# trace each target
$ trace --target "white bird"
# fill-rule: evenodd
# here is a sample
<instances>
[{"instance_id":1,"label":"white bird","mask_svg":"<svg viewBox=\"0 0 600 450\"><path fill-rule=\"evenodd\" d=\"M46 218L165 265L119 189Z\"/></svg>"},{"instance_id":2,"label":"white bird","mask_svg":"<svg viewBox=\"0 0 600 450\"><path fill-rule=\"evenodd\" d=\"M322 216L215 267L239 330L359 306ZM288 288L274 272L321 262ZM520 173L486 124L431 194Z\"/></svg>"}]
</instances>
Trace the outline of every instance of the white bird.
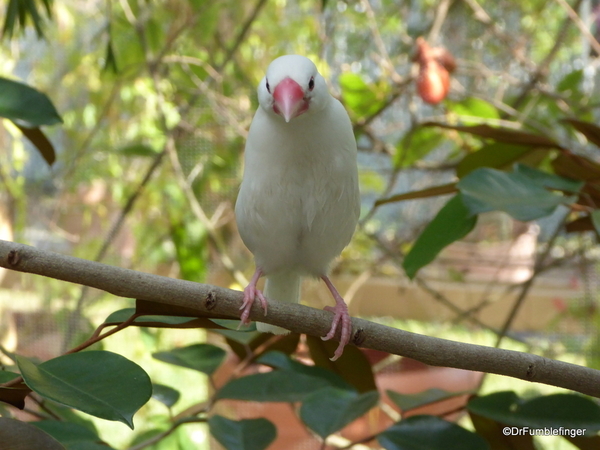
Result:
<instances>
[{"instance_id":1,"label":"white bird","mask_svg":"<svg viewBox=\"0 0 600 450\"><path fill-rule=\"evenodd\" d=\"M244 293L242 323L248 323L252 304L257 297L267 315L267 299L288 302L299 302L302 276L310 276L323 278L337 305L324 308L334 313L331 330L323 339L328 340L335 336L337 328L341 327L340 343L332 360L339 358L350 339L352 328L347 306L327 276L329 265L351 240L358 220L360 209L357 163L357 148L350 119L342 104L330 95L325 81L312 61L300 55L287 55L274 59L258 87L259 107L252 121L245 149L245 169L235 209L237 223L242 240L255 257L256 270ZM257 323L258 331L282 334L290 332L269 324ZM264 294L257 288L257 282L263 274L266 278Z\"/></svg>"}]
</instances>

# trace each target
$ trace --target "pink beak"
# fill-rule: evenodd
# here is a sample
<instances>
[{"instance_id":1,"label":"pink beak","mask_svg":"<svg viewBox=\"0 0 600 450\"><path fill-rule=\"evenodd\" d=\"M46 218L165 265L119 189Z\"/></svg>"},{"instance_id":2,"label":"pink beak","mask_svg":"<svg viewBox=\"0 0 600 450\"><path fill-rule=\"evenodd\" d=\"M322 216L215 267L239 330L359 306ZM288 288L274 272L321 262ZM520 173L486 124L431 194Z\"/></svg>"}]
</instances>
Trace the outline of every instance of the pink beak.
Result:
<instances>
[{"instance_id":1,"label":"pink beak","mask_svg":"<svg viewBox=\"0 0 600 450\"><path fill-rule=\"evenodd\" d=\"M288 122L293 118L298 116L305 112L308 108L308 103L304 98L304 92L300 85L290 78L285 78L274 88L273 95L274 100L273 109L277 114L279 114Z\"/></svg>"}]
</instances>

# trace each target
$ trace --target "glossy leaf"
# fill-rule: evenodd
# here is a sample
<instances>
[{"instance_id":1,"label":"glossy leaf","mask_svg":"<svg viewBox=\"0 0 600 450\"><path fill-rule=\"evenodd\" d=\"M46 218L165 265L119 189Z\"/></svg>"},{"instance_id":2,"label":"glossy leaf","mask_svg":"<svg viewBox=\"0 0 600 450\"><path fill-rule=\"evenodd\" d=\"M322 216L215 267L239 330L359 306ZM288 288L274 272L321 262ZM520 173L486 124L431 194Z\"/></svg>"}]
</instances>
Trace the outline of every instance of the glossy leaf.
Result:
<instances>
[{"instance_id":1,"label":"glossy leaf","mask_svg":"<svg viewBox=\"0 0 600 450\"><path fill-rule=\"evenodd\" d=\"M530 221L552 214L558 205L571 203L576 200L576 196L562 196L550 192L529 176L519 172L507 173L489 168L479 168L462 179L457 185L461 192L463 201L469 212L472 215L495 210L506 212L514 218L521 221Z\"/></svg>"},{"instance_id":2,"label":"glossy leaf","mask_svg":"<svg viewBox=\"0 0 600 450\"><path fill-rule=\"evenodd\" d=\"M108 446L104 444L100 444L93 442L88 441L86 442L79 442L69 446L67 450L113 450L113 448Z\"/></svg>"},{"instance_id":3,"label":"glossy leaf","mask_svg":"<svg viewBox=\"0 0 600 450\"><path fill-rule=\"evenodd\" d=\"M214 415L208 421L209 428L211 433L220 444L227 450L264 450L274 441L277 435L277 431L274 425L268 420L263 418L239 420L240 421L231 420L219 415Z\"/></svg>"},{"instance_id":4,"label":"glossy leaf","mask_svg":"<svg viewBox=\"0 0 600 450\"><path fill-rule=\"evenodd\" d=\"M9 119L21 126L32 128L38 127L42 125L50 125L63 122L52 103L46 95L29 86L19 82L0 77L0 117L4 117Z\"/></svg>"},{"instance_id":5,"label":"glossy leaf","mask_svg":"<svg viewBox=\"0 0 600 450\"><path fill-rule=\"evenodd\" d=\"M216 393L216 399L231 399L264 402L293 402L302 401L306 396L311 394L317 390L326 387L331 387L332 383L327 378L307 374L291 370L276 370L265 373L254 374L231 380Z\"/></svg>"},{"instance_id":6,"label":"glossy leaf","mask_svg":"<svg viewBox=\"0 0 600 450\"><path fill-rule=\"evenodd\" d=\"M100 443L101 441L98 435L88 428L78 424L54 420L44 420L42 421L31 422L33 425L51 436L70 450L75 444L86 443Z\"/></svg>"},{"instance_id":7,"label":"glossy leaf","mask_svg":"<svg viewBox=\"0 0 600 450\"><path fill-rule=\"evenodd\" d=\"M300 341L300 335L297 333L292 333L276 336L269 333L263 333L255 331L255 324L254 322L249 325L249 332L245 332L229 330L215 330L216 333L225 336L227 343L232 351L242 360L249 357L251 362L262 356L262 355L271 351L278 351L288 355L294 353Z\"/></svg>"},{"instance_id":8,"label":"glossy leaf","mask_svg":"<svg viewBox=\"0 0 600 450\"><path fill-rule=\"evenodd\" d=\"M346 346L343 354L337 361L331 361L331 356L339 344L337 341L324 341L319 337L311 336L307 336L306 340L310 353L311 358L314 362L316 366L326 369L330 372L337 374L360 393L371 391L377 389L372 367L362 350L354 346Z\"/></svg>"},{"instance_id":9,"label":"glossy leaf","mask_svg":"<svg viewBox=\"0 0 600 450\"><path fill-rule=\"evenodd\" d=\"M549 189L563 191L569 193L578 193L584 185L584 182L562 177L521 164L516 164L514 168L514 172L527 178L537 185Z\"/></svg>"},{"instance_id":10,"label":"glossy leaf","mask_svg":"<svg viewBox=\"0 0 600 450\"><path fill-rule=\"evenodd\" d=\"M389 390L385 391L389 397L403 412L429 404L434 403L465 394L469 391L451 392L436 388L432 388L422 392L411 394L403 394Z\"/></svg>"},{"instance_id":11,"label":"glossy leaf","mask_svg":"<svg viewBox=\"0 0 600 450\"><path fill-rule=\"evenodd\" d=\"M15 124L27 139L35 146L42 156L48 165L52 165L55 161L56 155L54 148L52 144L45 135L39 128L31 128L20 126L19 124Z\"/></svg>"},{"instance_id":12,"label":"glossy leaf","mask_svg":"<svg viewBox=\"0 0 600 450\"><path fill-rule=\"evenodd\" d=\"M14 386L8 387L0 387L0 401L11 405L22 410L25 406L25 399L31 391L23 382L22 382ZM20 376L19 374L8 371L0 371L0 384L6 383Z\"/></svg>"},{"instance_id":13,"label":"glossy leaf","mask_svg":"<svg viewBox=\"0 0 600 450\"><path fill-rule=\"evenodd\" d=\"M353 390L352 384L347 383L337 371L332 371L317 365L309 365L301 363L289 357L289 355L279 351L270 351L257 359L256 363L262 364L278 370L298 373L322 379L326 381L331 386L346 390Z\"/></svg>"},{"instance_id":14,"label":"glossy leaf","mask_svg":"<svg viewBox=\"0 0 600 450\"><path fill-rule=\"evenodd\" d=\"M148 314L136 318L131 326L162 328L174 328L178 329L197 328L214 328L219 327L213 321L207 318L200 317L187 317L175 315L154 315ZM116 325L126 321L136 312L136 308L126 308L112 313L104 320L104 325ZM181 314L182 311L174 310L174 314Z\"/></svg>"},{"instance_id":15,"label":"glossy leaf","mask_svg":"<svg viewBox=\"0 0 600 450\"><path fill-rule=\"evenodd\" d=\"M328 436L340 430L353 421L364 415L378 403L379 395L377 391L372 391L360 394L354 391L349 391L331 387L327 387L316 391L306 397L303 401L300 410L300 417L305 424L318 435L324 439Z\"/></svg>"},{"instance_id":16,"label":"glossy leaf","mask_svg":"<svg viewBox=\"0 0 600 450\"><path fill-rule=\"evenodd\" d=\"M256 331L256 323L252 322L251 324L240 326L240 320L228 319L210 319L210 321L228 330L246 332L252 331Z\"/></svg>"},{"instance_id":17,"label":"glossy leaf","mask_svg":"<svg viewBox=\"0 0 600 450\"><path fill-rule=\"evenodd\" d=\"M54 401L107 420L121 421L133 429L133 416L137 410L147 402L151 395L152 389L150 379L141 367L120 355L105 351L88 351L79 353L69 354L36 365L26 358L17 356L18 365L24 379L28 386L39 395Z\"/></svg>"},{"instance_id":18,"label":"glossy leaf","mask_svg":"<svg viewBox=\"0 0 600 450\"><path fill-rule=\"evenodd\" d=\"M226 356L226 352L222 348L209 344L196 344L185 347L177 348L172 350L159 352L153 354L154 358L163 362L199 371L208 375L212 375L217 368L222 364Z\"/></svg>"},{"instance_id":19,"label":"glossy leaf","mask_svg":"<svg viewBox=\"0 0 600 450\"><path fill-rule=\"evenodd\" d=\"M489 450L489 446L482 437L457 425L434 416L418 415L402 420L378 435L377 440L386 450Z\"/></svg>"},{"instance_id":20,"label":"glossy leaf","mask_svg":"<svg viewBox=\"0 0 600 450\"><path fill-rule=\"evenodd\" d=\"M2 450L27 450L31 449L56 450L66 450L64 446L55 439L45 432L28 423L13 419L0 417L0 441Z\"/></svg>"},{"instance_id":21,"label":"glossy leaf","mask_svg":"<svg viewBox=\"0 0 600 450\"><path fill-rule=\"evenodd\" d=\"M513 145L501 143L493 143L485 145L477 151L469 154L460 161L456 169L456 175L460 178L462 178L474 170L481 167L488 167L506 170L511 169L514 163L524 159L529 155L543 156L547 155L547 150L542 150L526 146Z\"/></svg>"},{"instance_id":22,"label":"glossy leaf","mask_svg":"<svg viewBox=\"0 0 600 450\"><path fill-rule=\"evenodd\" d=\"M495 127L485 124L469 126L452 125L435 122L427 122L422 126L435 126L467 133L487 139L510 144L536 147L561 148L557 142L545 136L507 128Z\"/></svg>"},{"instance_id":23,"label":"glossy leaf","mask_svg":"<svg viewBox=\"0 0 600 450\"><path fill-rule=\"evenodd\" d=\"M152 398L153 398L162 403L170 409L179 399L181 395L179 391L171 387L161 384L153 383L153 387Z\"/></svg>"},{"instance_id":24,"label":"glossy leaf","mask_svg":"<svg viewBox=\"0 0 600 450\"><path fill-rule=\"evenodd\" d=\"M473 215L467 208L463 202L462 195L458 194L451 198L427 226L418 238L413 246L403 261L403 267L408 277L412 279L416 275L417 271L434 260L441 250L450 244L466 236L474 227L477 221L477 216Z\"/></svg>"},{"instance_id":25,"label":"glossy leaf","mask_svg":"<svg viewBox=\"0 0 600 450\"><path fill-rule=\"evenodd\" d=\"M519 398L513 391L503 391L480 397L476 397L470 400L467 407L470 412L496 421L508 425L536 428L550 427L579 428L584 428L589 432L594 432L600 430L600 406L589 398L574 394L556 394L538 397L526 400Z\"/></svg>"}]
</instances>

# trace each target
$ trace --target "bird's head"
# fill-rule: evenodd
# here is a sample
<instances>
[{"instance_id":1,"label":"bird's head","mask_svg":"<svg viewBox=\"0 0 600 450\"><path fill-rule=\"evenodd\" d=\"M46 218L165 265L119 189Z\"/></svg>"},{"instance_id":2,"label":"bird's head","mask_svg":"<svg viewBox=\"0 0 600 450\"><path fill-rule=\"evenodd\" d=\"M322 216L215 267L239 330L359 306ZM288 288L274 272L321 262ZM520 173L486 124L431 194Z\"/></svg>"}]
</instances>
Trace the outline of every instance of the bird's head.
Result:
<instances>
[{"instance_id":1,"label":"bird's head","mask_svg":"<svg viewBox=\"0 0 600 450\"><path fill-rule=\"evenodd\" d=\"M280 115L287 122L303 114L312 114L323 109L331 98L325 81L312 61L305 57L297 55L286 55L276 59L269 65L266 75L258 86L258 97L260 105L268 112Z\"/></svg>"}]
</instances>

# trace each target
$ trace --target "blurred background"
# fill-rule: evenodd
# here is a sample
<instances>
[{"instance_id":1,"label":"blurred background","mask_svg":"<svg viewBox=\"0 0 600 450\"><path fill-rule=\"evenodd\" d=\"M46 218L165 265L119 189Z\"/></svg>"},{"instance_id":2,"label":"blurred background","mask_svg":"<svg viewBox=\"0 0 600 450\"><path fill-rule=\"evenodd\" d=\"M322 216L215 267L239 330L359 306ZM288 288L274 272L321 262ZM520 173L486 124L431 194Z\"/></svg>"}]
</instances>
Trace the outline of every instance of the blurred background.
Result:
<instances>
[{"instance_id":1,"label":"blurred background","mask_svg":"<svg viewBox=\"0 0 600 450\"><path fill-rule=\"evenodd\" d=\"M255 89L271 59L292 52L311 57L330 84L331 92L344 103L354 123L359 150L362 215L355 237L333 268L334 279L349 304L351 314L414 331L457 340L513 348L600 368L598 251L595 232L566 233L563 225L570 210L560 206L553 215L535 222L522 223L501 212L485 213L469 236L449 246L411 281L401 267L404 255L449 197L445 194L374 206L377 199L455 182L457 163L476 148L472 137L439 128L418 126L426 122L485 124L528 129L557 140L572 151L600 163L600 152L581 135L559 122L566 117L598 122L600 101L598 85L600 1L493 0L252 0L161 0L155 1L45 0L32 3L37 13L4 28L0 49L0 75L30 85L50 97L64 122L42 128L58 154L51 167L11 121L0 121L0 238L122 267L239 289L253 270L253 262L236 231L233 209L241 177L245 137L257 104ZM0 269L0 352L51 359L84 339L111 311L132 306L132 301L55 280ZM203 330L152 330L135 328L105 341L103 346L133 358L155 378L167 384L175 378L198 388L198 396L208 389L205 377L165 366L148 355L153 351L206 339ZM422 370L430 375L392 381L410 393L433 386L459 390L479 386L480 374L413 367L396 359L381 367L382 374ZM323 285L307 280L302 301L317 308L331 302ZM133 435L120 424L106 424L105 439L129 443ZM201 426L189 426L184 433L199 446L209 439ZM519 383L489 376L490 390ZM8 15L13 1L0 2L0 14ZM545 391L550 388L522 384L523 390ZM423 60L434 49L434 69Z\"/></svg>"}]
</instances>

